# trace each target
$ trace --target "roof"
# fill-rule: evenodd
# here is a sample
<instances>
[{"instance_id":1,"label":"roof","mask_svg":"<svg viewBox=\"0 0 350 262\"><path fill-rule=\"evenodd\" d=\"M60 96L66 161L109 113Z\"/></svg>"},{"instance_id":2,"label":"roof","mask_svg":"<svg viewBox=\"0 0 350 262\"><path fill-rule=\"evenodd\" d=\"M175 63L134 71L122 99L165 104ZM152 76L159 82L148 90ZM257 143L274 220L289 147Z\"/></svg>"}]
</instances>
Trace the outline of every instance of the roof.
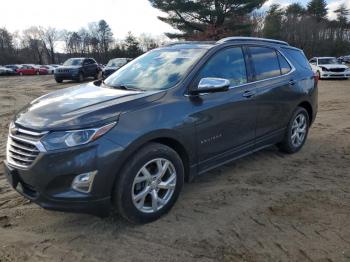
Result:
<instances>
[{"instance_id":1,"label":"roof","mask_svg":"<svg viewBox=\"0 0 350 262\"><path fill-rule=\"evenodd\" d=\"M337 57L315 57L313 58L320 59L332 59Z\"/></svg>"}]
</instances>

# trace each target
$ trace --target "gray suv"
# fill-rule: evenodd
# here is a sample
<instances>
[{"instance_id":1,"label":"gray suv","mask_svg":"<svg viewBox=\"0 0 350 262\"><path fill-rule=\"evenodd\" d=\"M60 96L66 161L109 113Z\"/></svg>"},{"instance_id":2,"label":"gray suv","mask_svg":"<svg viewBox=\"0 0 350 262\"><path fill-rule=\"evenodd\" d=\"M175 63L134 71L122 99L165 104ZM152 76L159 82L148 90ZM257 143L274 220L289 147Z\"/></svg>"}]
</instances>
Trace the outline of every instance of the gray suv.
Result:
<instances>
[{"instance_id":1,"label":"gray suv","mask_svg":"<svg viewBox=\"0 0 350 262\"><path fill-rule=\"evenodd\" d=\"M33 101L17 114L10 125L5 166L5 172L12 187L44 208L104 215L113 207L125 218L136 223L150 222L167 213L175 203L185 181L189 181L195 176L233 160L277 144L281 151L289 154L298 152L305 143L309 128L315 119L317 111L317 79L302 51L283 42L269 39L231 37L215 42L185 42L175 43L150 51L127 64L106 79L52 92Z\"/></svg>"}]
</instances>

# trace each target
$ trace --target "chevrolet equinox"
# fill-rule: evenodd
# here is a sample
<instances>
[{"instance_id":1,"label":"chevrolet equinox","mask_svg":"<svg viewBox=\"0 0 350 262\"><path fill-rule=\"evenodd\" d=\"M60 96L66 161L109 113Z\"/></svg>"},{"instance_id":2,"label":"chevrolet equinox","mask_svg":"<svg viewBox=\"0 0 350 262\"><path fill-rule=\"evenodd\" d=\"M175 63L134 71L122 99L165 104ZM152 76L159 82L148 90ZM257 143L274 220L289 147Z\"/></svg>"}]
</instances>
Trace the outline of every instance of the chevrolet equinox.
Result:
<instances>
[{"instance_id":1,"label":"chevrolet equinox","mask_svg":"<svg viewBox=\"0 0 350 262\"><path fill-rule=\"evenodd\" d=\"M317 110L317 80L303 52L285 42L267 39L238 37L229 37L216 42L178 42L152 50L132 61L105 79L52 92L33 101L18 113L10 124L5 165L5 173L12 187L29 199L46 209L80 212L106 216L113 207L127 220L137 223L152 222L168 212L177 200L184 182L197 175L241 157L275 144L285 153L295 153L301 149L307 137L309 128L315 118Z\"/></svg>"}]
</instances>

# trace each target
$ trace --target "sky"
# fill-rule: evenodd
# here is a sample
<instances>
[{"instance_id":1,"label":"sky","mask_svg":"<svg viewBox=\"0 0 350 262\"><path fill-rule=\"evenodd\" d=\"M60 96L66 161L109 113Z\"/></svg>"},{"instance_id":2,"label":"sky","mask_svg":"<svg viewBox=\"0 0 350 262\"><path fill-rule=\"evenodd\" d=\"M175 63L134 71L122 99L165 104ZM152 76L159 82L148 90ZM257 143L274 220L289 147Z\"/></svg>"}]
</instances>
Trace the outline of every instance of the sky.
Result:
<instances>
[{"instance_id":1,"label":"sky","mask_svg":"<svg viewBox=\"0 0 350 262\"><path fill-rule=\"evenodd\" d=\"M174 31L169 25L158 20L156 17L163 14L158 10L153 8L147 0L58 0L54 1L40 0L29 1L27 0L5 0L1 2L0 27L4 27L12 32L17 31L21 31L33 25L46 27L50 26L59 29L66 29L70 31L78 30L82 27L86 27L89 22L94 22L104 18L112 29L115 37L119 39L124 38L128 31L134 32L132 34L138 35L145 33L152 36L159 36L166 32ZM285 6L296 1L304 5L309 1L305 0L268 0L264 5L264 10L274 3L278 3ZM338 7L340 3L346 3L350 9L350 0L327 0L329 10L334 10ZM330 13L330 18L334 18L334 14Z\"/></svg>"}]
</instances>

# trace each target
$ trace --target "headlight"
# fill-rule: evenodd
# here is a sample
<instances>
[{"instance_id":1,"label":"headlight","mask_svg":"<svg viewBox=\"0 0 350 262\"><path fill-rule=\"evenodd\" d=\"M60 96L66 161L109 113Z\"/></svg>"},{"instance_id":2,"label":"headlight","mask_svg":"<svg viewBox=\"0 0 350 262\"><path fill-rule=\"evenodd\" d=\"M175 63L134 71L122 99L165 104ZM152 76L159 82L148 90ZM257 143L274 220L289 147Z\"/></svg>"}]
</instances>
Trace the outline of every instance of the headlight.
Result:
<instances>
[{"instance_id":1,"label":"headlight","mask_svg":"<svg viewBox=\"0 0 350 262\"><path fill-rule=\"evenodd\" d=\"M114 122L107 125L97 128L93 128L80 130L64 131L59 131L50 133L45 136L41 141L47 151L51 150L62 149L64 148L87 144L88 143L94 141L106 133L115 126L116 122Z\"/></svg>"},{"instance_id":2,"label":"headlight","mask_svg":"<svg viewBox=\"0 0 350 262\"><path fill-rule=\"evenodd\" d=\"M330 71L328 69L324 67L319 67L323 70L321 71Z\"/></svg>"}]
</instances>

